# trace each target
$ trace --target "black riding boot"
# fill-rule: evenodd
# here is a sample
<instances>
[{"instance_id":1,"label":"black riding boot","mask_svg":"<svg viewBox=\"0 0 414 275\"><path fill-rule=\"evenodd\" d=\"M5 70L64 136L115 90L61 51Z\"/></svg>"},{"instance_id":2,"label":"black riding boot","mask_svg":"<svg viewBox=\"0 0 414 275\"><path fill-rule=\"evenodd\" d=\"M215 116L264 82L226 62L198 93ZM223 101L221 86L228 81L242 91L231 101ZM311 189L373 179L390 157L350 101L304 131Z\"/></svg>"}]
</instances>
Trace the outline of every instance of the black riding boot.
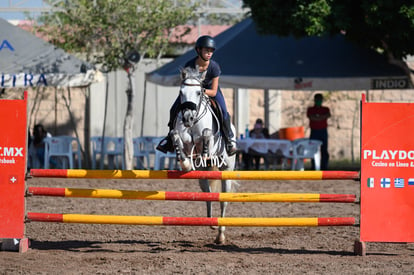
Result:
<instances>
[{"instance_id":1,"label":"black riding boot","mask_svg":"<svg viewBox=\"0 0 414 275\"><path fill-rule=\"evenodd\" d=\"M175 118L177 117L179 110L178 105L174 104L170 110L170 119L168 124L169 130L169 132L165 138L161 140L159 144L157 145L156 149L164 153L170 152L174 152L174 148L172 140L170 134L169 134L173 128Z\"/></svg>"},{"instance_id":2,"label":"black riding boot","mask_svg":"<svg viewBox=\"0 0 414 275\"><path fill-rule=\"evenodd\" d=\"M230 115L227 115L227 119L225 119L223 118L222 132L226 143L226 150L229 156L231 156L237 153L237 150L236 141L234 138L234 134L231 128L230 117Z\"/></svg>"},{"instance_id":3,"label":"black riding boot","mask_svg":"<svg viewBox=\"0 0 414 275\"><path fill-rule=\"evenodd\" d=\"M157 145L156 149L164 153L170 152L174 152L174 149L172 140L169 134L168 134L165 138L161 140L159 144Z\"/></svg>"}]
</instances>

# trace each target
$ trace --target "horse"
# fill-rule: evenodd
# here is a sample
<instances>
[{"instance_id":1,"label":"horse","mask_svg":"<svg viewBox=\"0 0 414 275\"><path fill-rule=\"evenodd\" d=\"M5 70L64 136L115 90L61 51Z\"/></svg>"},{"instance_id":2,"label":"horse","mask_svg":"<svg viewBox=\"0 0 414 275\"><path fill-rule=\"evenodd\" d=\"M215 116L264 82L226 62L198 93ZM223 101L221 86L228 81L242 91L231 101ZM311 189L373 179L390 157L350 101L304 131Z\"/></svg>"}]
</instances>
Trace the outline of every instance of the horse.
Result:
<instances>
[{"instance_id":1,"label":"horse","mask_svg":"<svg viewBox=\"0 0 414 275\"><path fill-rule=\"evenodd\" d=\"M220 124L219 119L213 110L211 105L210 98L203 92L202 83L204 76L200 76L197 68L186 67L181 70L180 104L180 110L174 124L174 128L170 132L176 154L176 158L179 165L183 171L199 170L212 170L229 171L234 170L235 164L235 155L229 156L226 151L225 142L220 132ZM214 186L217 186L217 181L211 181L204 179L199 179L199 183L200 187L203 192L234 192L237 182L230 180L221 180L221 190L213 190ZM225 244L224 226L219 226L215 243L220 244ZM225 217L227 202L220 202L221 213L221 217ZM212 202L207 202L207 217L212 217ZM232 129L234 133L234 127L232 124Z\"/></svg>"}]
</instances>

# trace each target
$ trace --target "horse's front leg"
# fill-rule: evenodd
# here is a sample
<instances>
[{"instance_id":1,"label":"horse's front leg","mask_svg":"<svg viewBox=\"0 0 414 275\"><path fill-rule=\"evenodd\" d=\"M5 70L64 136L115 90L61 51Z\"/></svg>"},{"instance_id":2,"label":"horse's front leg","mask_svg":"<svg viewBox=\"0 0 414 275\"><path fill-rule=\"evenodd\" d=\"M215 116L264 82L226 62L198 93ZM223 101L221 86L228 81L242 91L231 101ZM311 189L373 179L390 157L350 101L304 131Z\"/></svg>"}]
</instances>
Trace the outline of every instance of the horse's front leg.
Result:
<instances>
[{"instance_id":1,"label":"horse's front leg","mask_svg":"<svg viewBox=\"0 0 414 275\"><path fill-rule=\"evenodd\" d=\"M218 230L218 234L216 238L215 243L220 244L224 244L225 242L225 233L224 235L225 230L225 226L219 226ZM232 182L229 180L222 180L222 192L231 192L231 186ZM220 202L221 212L221 216L222 218L225 217L226 213L226 209L228 204L228 202Z\"/></svg>"},{"instance_id":2,"label":"horse's front leg","mask_svg":"<svg viewBox=\"0 0 414 275\"><path fill-rule=\"evenodd\" d=\"M203 144L202 151L202 156L205 158L209 156L210 152L210 140L212 136L212 130L207 128L202 131Z\"/></svg>"},{"instance_id":3,"label":"horse's front leg","mask_svg":"<svg viewBox=\"0 0 414 275\"><path fill-rule=\"evenodd\" d=\"M206 179L200 179L199 182L200 187L203 192L206 192L210 193L211 191L210 184L209 186L209 181ZM207 211L207 217L210 218L212 217L212 202L210 201L206 201Z\"/></svg>"},{"instance_id":4,"label":"horse's front leg","mask_svg":"<svg viewBox=\"0 0 414 275\"><path fill-rule=\"evenodd\" d=\"M184 150L184 146L183 142L180 137L178 130L172 130L170 134L173 142L174 147L176 154L176 159L183 171L190 171L192 167L191 168L191 163L187 156L185 155Z\"/></svg>"}]
</instances>

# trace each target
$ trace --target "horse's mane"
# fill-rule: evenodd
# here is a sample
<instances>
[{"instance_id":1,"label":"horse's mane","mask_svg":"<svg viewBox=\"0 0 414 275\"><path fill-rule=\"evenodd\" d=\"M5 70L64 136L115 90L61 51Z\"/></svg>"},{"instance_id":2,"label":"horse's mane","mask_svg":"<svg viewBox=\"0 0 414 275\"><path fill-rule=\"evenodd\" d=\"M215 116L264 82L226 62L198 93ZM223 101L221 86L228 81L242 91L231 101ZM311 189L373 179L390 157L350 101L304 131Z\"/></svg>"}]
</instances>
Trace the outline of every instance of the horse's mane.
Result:
<instances>
[{"instance_id":1,"label":"horse's mane","mask_svg":"<svg viewBox=\"0 0 414 275\"><path fill-rule=\"evenodd\" d=\"M199 72L198 65L196 68L188 67L183 68L180 70L181 74L181 78L182 80L189 79L195 79L201 82L202 80L200 77Z\"/></svg>"}]
</instances>

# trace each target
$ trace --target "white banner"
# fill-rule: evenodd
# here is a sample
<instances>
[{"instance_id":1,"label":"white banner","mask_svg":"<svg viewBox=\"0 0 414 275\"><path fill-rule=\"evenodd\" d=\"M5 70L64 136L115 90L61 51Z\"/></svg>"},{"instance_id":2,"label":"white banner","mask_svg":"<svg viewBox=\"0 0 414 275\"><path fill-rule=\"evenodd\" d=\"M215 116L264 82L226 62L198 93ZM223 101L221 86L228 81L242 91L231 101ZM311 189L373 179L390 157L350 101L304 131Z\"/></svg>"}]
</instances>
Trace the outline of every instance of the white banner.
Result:
<instances>
[{"instance_id":1,"label":"white banner","mask_svg":"<svg viewBox=\"0 0 414 275\"><path fill-rule=\"evenodd\" d=\"M65 87L78 87L87 86L94 82L98 82L102 80L102 74L94 70L90 70L85 73L73 74L74 75L66 74L33 74L29 73L11 74L0 74L0 88L30 87L42 86Z\"/></svg>"}]
</instances>

